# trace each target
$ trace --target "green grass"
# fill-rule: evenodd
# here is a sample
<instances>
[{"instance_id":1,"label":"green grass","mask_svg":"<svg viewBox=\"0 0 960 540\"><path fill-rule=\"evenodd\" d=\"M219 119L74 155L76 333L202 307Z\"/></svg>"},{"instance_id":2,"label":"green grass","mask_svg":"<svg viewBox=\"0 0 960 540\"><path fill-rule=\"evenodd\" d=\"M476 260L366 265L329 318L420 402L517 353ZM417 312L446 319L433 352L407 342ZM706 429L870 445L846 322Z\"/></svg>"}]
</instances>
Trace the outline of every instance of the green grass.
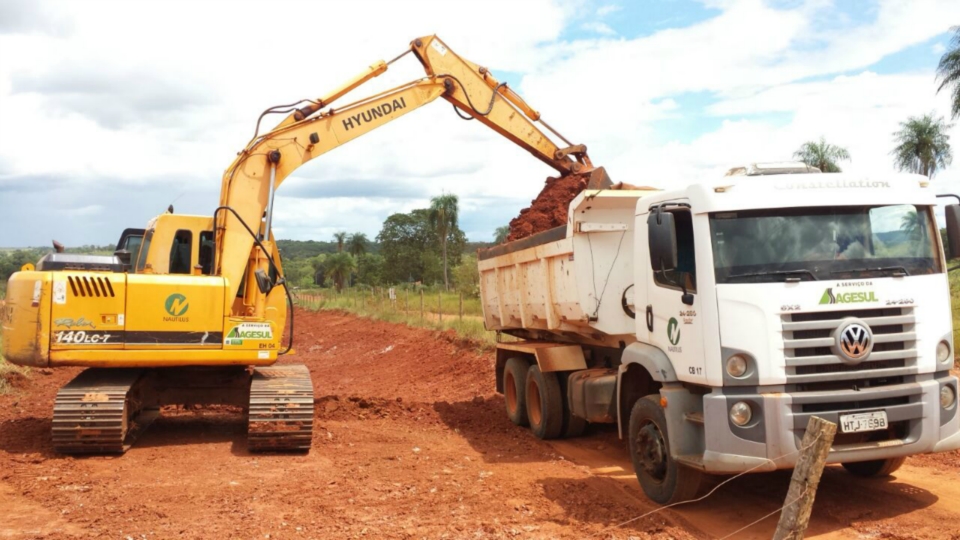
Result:
<instances>
[{"instance_id":1,"label":"green grass","mask_svg":"<svg viewBox=\"0 0 960 540\"><path fill-rule=\"evenodd\" d=\"M0 356L0 395L4 394L10 391L11 387L9 383L12 377L26 376L30 372L28 368L21 367L8 362Z\"/></svg>"},{"instance_id":2,"label":"green grass","mask_svg":"<svg viewBox=\"0 0 960 540\"><path fill-rule=\"evenodd\" d=\"M409 296L405 297L403 290L397 290L397 298L394 303L379 293L350 289L336 295L332 290L306 290L298 291L298 305L306 309L343 311L363 317L415 327L446 331L452 329L458 336L485 347L494 346L497 335L484 329L479 299L473 298L464 298L464 318L459 318L459 294L443 292L438 304L438 291L424 292L424 313L421 319L419 291L409 291ZM438 317L441 307L443 316Z\"/></svg>"}]
</instances>

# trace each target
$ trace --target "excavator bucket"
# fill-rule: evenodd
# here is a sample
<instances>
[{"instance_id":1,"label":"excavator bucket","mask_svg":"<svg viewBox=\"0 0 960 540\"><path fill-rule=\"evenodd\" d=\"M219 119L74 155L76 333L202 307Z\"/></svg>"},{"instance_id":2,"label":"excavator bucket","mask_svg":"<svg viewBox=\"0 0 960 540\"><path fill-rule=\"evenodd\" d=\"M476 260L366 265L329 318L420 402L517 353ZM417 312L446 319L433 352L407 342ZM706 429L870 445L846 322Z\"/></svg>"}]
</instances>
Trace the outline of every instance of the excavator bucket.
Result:
<instances>
[{"instance_id":1,"label":"excavator bucket","mask_svg":"<svg viewBox=\"0 0 960 540\"><path fill-rule=\"evenodd\" d=\"M604 167L599 167L588 172L589 177L586 188L591 190L604 189L612 188L613 184Z\"/></svg>"}]
</instances>

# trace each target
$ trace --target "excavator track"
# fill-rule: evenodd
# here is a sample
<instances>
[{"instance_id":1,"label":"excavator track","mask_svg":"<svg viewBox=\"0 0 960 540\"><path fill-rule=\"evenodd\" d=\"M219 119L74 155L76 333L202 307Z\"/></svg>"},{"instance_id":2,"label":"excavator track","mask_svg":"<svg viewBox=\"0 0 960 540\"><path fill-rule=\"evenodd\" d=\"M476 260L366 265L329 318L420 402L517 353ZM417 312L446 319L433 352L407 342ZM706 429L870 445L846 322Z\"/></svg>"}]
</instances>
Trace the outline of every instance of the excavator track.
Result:
<instances>
[{"instance_id":1,"label":"excavator track","mask_svg":"<svg viewBox=\"0 0 960 540\"><path fill-rule=\"evenodd\" d=\"M137 385L143 374L143 370L129 369L112 369L92 368L84 371L59 390L54 405L52 436L54 449L62 453L122 453L129 449L134 440L158 415L157 409L142 411L137 396Z\"/></svg>"},{"instance_id":2,"label":"excavator track","mask_svg":"<svg viewBox=\"0 0 960 540\"><path fill-rule=\"evenodd\" d=\"M255 368L250 387L248 429L248 448L252 451L309 451L312 438L314 407L313 388L308 368L301 365L284 365Z\"/></svg>"}]
</instances>

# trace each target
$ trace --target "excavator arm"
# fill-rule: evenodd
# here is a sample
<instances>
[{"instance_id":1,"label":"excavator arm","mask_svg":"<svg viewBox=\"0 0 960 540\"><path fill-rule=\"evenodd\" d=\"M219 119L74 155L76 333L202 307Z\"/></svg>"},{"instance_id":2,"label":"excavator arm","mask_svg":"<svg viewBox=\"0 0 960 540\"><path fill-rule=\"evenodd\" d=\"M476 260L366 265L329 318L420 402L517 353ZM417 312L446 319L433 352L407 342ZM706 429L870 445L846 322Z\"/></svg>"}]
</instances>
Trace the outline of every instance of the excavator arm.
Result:
<instances>
[{"instance_id":1,"label":"excavator arm","mask_svg":"<svg viewBox=\"0 0 960 540\"><path fill-rule=\"evenodd\" d=\"M539 113L530 107L507 85L496 80L486 69L459 57L435 36L414 39L408 51L389 62L378 62L337 90L320 98L269 109L264 114L279 112L288 114L275 128L262 134L257 133L223 175L220 206L230 208L216 214L217 240L216 273L227 278L229 299L236 296L250 260L254 260L253 268L267 269L267 255L261 250L253 250L255 242L270 251L273 196L280 184L301 165L341 145L442 97L451 103L466 118L474 118L523 148L564 175L594 171L584 146L571 144L542 120ZM331 105L353 90L385 72L389 65L408 53L413 53L424 66L426 77L337 108ZM262 315L265 294L257 294L255 303L238 315ZM538 122L568 145L560 148L534 124ZM247 227L260 236L257 240L248 232ZM591 179L594 186L603 179Z\"/></svg>"}]
</instances>

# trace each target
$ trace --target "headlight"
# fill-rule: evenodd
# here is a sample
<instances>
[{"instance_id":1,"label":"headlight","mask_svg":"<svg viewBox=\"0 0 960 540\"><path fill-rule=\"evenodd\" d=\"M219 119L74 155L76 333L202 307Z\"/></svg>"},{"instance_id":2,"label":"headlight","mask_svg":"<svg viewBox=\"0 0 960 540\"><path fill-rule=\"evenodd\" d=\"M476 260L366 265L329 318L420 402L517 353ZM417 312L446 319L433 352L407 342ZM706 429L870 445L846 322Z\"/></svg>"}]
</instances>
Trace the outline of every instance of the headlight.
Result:
<instances>
[{"instance_id":1,"label":"headlight","mask_svg":"<svg viewBox=\"0 0 960 540\"><path fill-rule=\"evenodd\" d=\"M942 341L938 343L936 350L936 356L938 361L942 363L946 363L950 358L950 346L946 341Z\"/></svg>"},{"instance_id":2,"label":"headlight","mask_svg":"<svg viewBox=\"0 0 960 540\"><path fill-rule=\"evenodd\" d=\"M749 404L741 401L736 403L731 407L729 415L732 422L738 426L744 426L749 423L752 417L752 410Z\"/></svg>"},{"instance_id":3,"label":"headlight","mask_svg":"<svg viewBox=\"0 0 960 540\"><path fill-rule=\"evenodd\" d=\"M746 373L748 364L746 359L743 355L736 354L729 358L726 363L726 370L729 375L735 378L740 378Z\"/></svg>"},{"instance_id":4,"label":"headlight","mask_svg":"<svg viewBox=\"0 0 960 540\"><path fill-rule=\"evenodd\" d=\"M955 404L956 400L956 395L952 386L948 385L941 386L940 395L940 404L943 409L949 409Z\"/></svg>"}]
</instances>

